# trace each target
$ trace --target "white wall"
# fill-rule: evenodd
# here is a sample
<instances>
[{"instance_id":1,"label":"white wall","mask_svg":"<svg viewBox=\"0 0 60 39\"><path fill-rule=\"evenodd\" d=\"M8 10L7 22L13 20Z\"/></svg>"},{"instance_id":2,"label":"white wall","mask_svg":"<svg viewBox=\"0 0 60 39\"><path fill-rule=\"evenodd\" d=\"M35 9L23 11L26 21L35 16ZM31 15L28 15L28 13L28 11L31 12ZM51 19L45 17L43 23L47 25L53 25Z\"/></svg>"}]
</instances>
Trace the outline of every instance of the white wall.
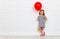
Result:
<instances>
[{"instance_id":1,"label":"white wall","mask_svg":"<svg viewBox=\"0 0 60 39\"><path fill-rule=\"evenodd\" d=\"M36 12L33 7L33 6L36 1L40 1L43 5L43 7L42 7L45 11L46 17L47 15L48 21L46 22L46 26L45 30L47 35L60 35L60 16L59 18L60 14L60 4L59 0L58 1L56 0L0 0L0 35L39 35L37 28L38 26L38 22L36 20L37 15L38 17L38 12Z\"/></svg>"}]
</instances>

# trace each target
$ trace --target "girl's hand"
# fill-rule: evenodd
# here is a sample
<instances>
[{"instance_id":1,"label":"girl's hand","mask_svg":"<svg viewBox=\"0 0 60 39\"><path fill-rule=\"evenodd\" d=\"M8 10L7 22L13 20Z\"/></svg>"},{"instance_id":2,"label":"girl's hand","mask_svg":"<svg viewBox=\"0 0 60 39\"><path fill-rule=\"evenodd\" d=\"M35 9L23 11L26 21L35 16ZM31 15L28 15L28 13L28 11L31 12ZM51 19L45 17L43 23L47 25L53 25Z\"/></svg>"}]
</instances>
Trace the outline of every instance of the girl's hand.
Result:
<instances>
[{"instance_id":1,"label":"girl's hand","mask_svg":"<svg viewBox=\"0 0 60 39\"><path fill-rule=\"evenodd\" d=\"M45 22L48 20L46 19L42 20Z\"/></svg>"}]
</instances>

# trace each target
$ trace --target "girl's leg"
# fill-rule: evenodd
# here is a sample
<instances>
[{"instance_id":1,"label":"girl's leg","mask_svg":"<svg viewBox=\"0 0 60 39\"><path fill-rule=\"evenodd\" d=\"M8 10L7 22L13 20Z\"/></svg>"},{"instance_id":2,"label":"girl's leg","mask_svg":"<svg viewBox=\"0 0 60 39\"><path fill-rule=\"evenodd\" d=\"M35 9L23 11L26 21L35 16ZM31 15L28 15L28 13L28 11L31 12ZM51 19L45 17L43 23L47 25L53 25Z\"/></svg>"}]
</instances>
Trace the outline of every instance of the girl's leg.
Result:
<instances>
[{"instance_id":1,"label":"girl's leg","mask_svg":"<svg viewBox=\"0 0 60 39\"><path fill-rule=\"evenodd\" d=\"M41 34L43 30L41 26L40 29Z\"/></svg>"},{"instance_id":2,"label":"girl's leg","mask_svg":"<svg viewBox=\"0 0 60 39\"><path fill-rule=\"evenodd\" d=\"M38 29L41 34L42 32L42 28L40 26Z\"/></svg>"},{"instance_id":3,"label":"girl's leg","mask_svg":"<svg viewBox=\"0 0 60 39\"><path fill-rule=\"evenodd\" d=\"M41 34L39 35L42 36L42 30L43 32L42 27L39 27L38 29Z\"/></svg>"},{"instance_id":4,"label":"girl's leg","mask_svg":"<svg viewBox=\"0 0 60 39\"><path fill-rule=\"evenodd\" d=\"M44 28L45 27L39 27L38 29L41 34L41 35L45 35Z\"/></svg>"},{"instance_id":5,"label":"girl's leg","mask_svg":"<svg viewBox=\"0 0 60 39\"><path fill-rule=\"evenodd\" d=\"M44 36L45 35L44 28L45 27L39 27L38 29L41 34L40 36Z\"/></svg>"},{"instance_id":6,"label":"girl's leg","mask_svg":"<svg viewBox=\"0 0 60 39\"><path fill-rule=\"evenodd\" d=\"M43 33L44 31L44 27L41 27L42 31Z\"/></svg>"},{"instance_id":7,"label":"girl's leg","mask_svg":"<svg viewBox=\"0 0 60 39\"><path fill-rule=\"evenodd\" d=\"M45 35L44 28L43 26L42 28L42 35L44 36Z\"/></svg>"}]
</instances>

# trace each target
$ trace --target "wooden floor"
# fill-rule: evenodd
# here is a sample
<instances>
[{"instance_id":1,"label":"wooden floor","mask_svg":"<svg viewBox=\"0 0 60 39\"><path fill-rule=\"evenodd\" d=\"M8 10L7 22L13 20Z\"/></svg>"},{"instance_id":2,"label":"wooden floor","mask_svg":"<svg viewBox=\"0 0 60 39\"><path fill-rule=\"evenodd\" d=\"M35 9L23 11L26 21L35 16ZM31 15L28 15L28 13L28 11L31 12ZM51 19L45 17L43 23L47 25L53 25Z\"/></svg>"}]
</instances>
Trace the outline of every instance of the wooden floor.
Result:
<instances>
[{"instance_id":1,"label":"wooden floor","mask_svg":"<svg viewBox=\"0 0 60 39\"><path fill-rule=\"evenodd\" d=\"M0 36L0 39L60 39L60 36L46 36L42 37L38 36Z\"/></svg>"}]
</instances>

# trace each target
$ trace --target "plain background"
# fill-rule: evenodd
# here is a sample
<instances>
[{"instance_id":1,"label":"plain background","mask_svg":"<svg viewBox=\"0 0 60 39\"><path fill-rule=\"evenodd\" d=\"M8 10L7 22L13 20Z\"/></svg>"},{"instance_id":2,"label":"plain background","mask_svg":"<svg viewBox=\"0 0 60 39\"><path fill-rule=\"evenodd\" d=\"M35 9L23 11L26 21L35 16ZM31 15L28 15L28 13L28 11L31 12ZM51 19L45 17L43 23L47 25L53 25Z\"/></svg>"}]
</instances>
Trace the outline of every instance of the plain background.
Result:
<instances>
[{"instance_id":1,"label":"plain background","mask_svg":"<svg viewBox=\"0 0 60 39\"><path fill-rule=\"evenodd\" d=\"M0 0L0 35L39 35L39 33L37 29L38 28L38 24L37 19L38 13L39 12L35 11L34 7L33 7L35 2L40 1L41 2L43 6L42 9L46 10L45 11L46 16L48 19L47 23L46 21L46 26L45 30L47 35L60 35L60 0Z\"/></svg>"}]
</instances>

